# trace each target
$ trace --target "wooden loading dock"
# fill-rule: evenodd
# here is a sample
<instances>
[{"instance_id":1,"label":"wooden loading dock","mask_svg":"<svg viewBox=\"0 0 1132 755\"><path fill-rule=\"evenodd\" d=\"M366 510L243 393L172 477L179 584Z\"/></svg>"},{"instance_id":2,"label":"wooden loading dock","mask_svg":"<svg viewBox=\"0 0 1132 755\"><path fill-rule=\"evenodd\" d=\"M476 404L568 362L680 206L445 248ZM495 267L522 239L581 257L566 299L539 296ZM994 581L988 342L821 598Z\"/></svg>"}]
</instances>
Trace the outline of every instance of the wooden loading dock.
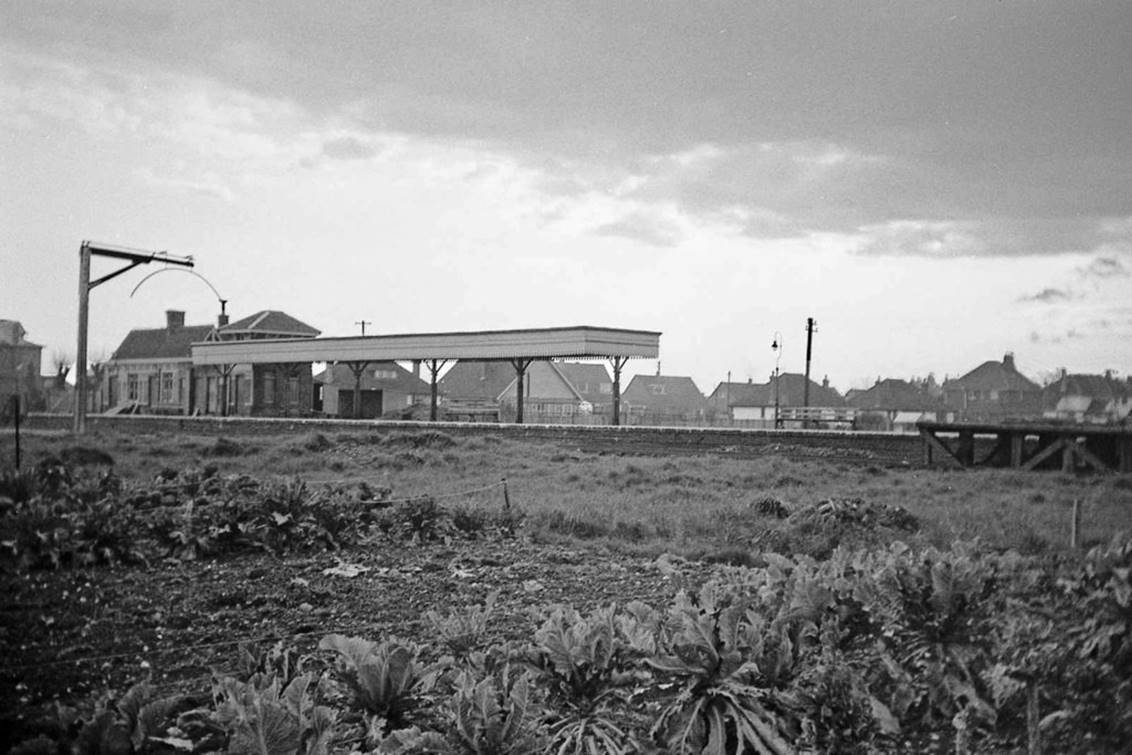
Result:
<instances>
[{"instance_id":1,"label":"wooden loading dock","mask_svg":"<svg viewBox=\"0 0 1132 755\"><path fill-rule=\"evenodd\" d=\"M224 377L238 364L258 364L297 365L319 362L347 364L357 378L371 362L406 361L424 364L430 373L430 420L438 420L438 380L440 371L450 362L461 360L508 362L514 367L517 379L516 422L523 423L524 376L531 363L537 360L602 358L610 361L613 373L613 424L620 425L620 386L622 369L630 358L658 358L660 332L589 326L554 328L298 339L277 339L205 342L193 344L191 348L194 366L211 366Z\"/></svg>"},{"instance_id":2,"label":"wooden loading dock","mask_svg":"<svg viewBox=\"0 0 1132 755\"><path fill-rule=\"evenodd\" d=\"M1089 468L1100 471L1132 472L1132 426L1068 424L1031 422L1009 423L951 423L921 422L916 424L923 442L925 464L931 466L937 458L960 467L990 466L1023 469L1057 469L1073 471L1079 468Z\"/></svg>"}]
</instances>

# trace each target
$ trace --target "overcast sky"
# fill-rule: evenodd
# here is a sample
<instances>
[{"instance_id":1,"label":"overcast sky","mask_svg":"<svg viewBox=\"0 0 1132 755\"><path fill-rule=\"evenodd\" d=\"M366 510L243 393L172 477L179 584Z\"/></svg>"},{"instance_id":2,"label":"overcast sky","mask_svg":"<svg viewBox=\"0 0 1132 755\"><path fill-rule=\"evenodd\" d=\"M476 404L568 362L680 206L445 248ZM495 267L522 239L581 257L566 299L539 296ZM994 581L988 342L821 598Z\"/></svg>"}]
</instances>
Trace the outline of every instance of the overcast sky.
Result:
<instances>
[{"instance_id":1,"label":"overcast sky","mask_svg":"<svg viewBox=\"0 0 1132 755\"><path fill-rule=\"evenodd\" d=\"M1125 2L623 2L137 2L87 3L7 0L0 4L0 317L19 320L48 355L75 352L78 249L83 238L190 255L236 316L280 308L330 335L373 333L593 325L659 330L663 373L692 376L705 393L725 378L765 380L774 368L773 337L783 334L782 370L803 371L806 317L818 320L812 373L844 391L883 376L959 375L1010 350L1031 378L1055 369L1132 372L1132 4ZM130 328L162 325L166 308L187 310L189 323L213 322L219 307L210 287L189 274L157 274L150 265L92 292L90 355L108 357Z\"/></svg>"}]
</instances>

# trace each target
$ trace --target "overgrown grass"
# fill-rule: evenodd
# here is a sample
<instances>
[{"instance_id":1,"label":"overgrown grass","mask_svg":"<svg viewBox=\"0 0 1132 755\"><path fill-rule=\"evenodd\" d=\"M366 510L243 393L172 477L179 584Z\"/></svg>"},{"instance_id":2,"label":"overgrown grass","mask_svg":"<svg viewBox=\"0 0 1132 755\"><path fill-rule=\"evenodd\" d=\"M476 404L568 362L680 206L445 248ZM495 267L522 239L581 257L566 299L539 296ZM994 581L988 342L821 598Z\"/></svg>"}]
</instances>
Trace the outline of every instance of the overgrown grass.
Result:
<instances>
[{"instance_id":1,"label":"overgrown grass","mask_svg":"<svg viewBox=\"0 0 1132 755\"><path fill-rule=\"evenodd\" d=\"M646 457L592 454L570 447L519 442L492 435L463 437L427 429L419 431L220 437L160 433L137 435L98 431L79 440L68 434L32 433L23 437L25 467L47 457L67 455L89 464L112 459L117 475L147 480L166 468L212 465L222 474L245 473L258 477L299 475L309 482L367 483L392 489L397 497L432 495L445 506L459 506L466 516L498 512L504 502L501 480L506 477L511 502L526 514L524 529L531 537L648 553L672 552L692 556L726 555L726 561L738 561L771 545L815 548L853 534L816 532L782 516L833 499L859 499L873 506L903 508L920 524L917 531L890 533L908 542L945 547L955 540L979 539L989 547L1033 553L1066 548L1073 500L1081 501L1083 544L1105 542L1114 530L1132 529L1132 478L1127 475L1080 476L1000 470L891 469L769 457L752 460L707 455ZM13 451L11 435L0 438L0 469L10 469Z\"/></svg>"}]
</instances>

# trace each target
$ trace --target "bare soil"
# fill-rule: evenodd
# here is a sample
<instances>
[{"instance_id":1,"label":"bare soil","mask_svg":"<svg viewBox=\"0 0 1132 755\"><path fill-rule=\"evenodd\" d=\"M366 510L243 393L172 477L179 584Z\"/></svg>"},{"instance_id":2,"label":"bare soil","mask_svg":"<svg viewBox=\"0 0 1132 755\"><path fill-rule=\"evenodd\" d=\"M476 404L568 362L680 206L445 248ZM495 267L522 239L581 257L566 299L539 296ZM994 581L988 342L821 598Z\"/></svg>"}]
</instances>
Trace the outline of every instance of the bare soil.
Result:
<instances>
[{"instance_id":1,"label":"bare soil","mask_svg":"<svg viewBox=\"0 0 1132 755\"><path fill-rule=\"evenodd\" d=\"M163 561L144 568L123 566L2 576L0 606L0 708L18 717L51 702L76 703L96 698L106 690L121 691L150 674L158 687L189 693L207 692L211 669L230 670L244 641L268 645L280 640L301 650L313 648L324 635L334 632L377 639L390 635L423 642L433 638L426 611L449 612L484 601L491 591L500 591L490 631L500 639L527 639L536 625L532 608L549 603L570 602L582 611L600 605L638 600L664 606L681 587L695 587L710 576L711 565L662 557L659 561L517 540L495 540L426 545L381 543L369 548L278 559L266 554L211 561Z\"/></svg>"}]
</instances>

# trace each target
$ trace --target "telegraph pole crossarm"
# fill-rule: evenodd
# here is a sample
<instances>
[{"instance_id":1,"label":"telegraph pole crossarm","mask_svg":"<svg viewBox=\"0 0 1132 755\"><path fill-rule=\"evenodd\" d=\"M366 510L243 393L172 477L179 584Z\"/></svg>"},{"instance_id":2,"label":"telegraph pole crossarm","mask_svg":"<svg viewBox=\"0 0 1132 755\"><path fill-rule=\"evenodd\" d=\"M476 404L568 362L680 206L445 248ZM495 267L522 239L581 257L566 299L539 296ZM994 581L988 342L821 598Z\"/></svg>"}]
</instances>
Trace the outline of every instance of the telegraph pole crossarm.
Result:
<instances>
[{"instance_id":1,"label":"telegraph pole crossarm","mask_svg":"<svg viewBox=\"0 0 1132 755\"><path fill-rule=\"evenodd\" d=\"M83 241L80 247L79 300L77 350L75 370L76 395L73 430L77 435L86 431L86 388L87 335L89 315L89 294L92 289L140 265L156 261L190 268L194 266L193 257L171 255L166 252L152 252L124 247ZM129 264L95 280L90 280L91 256L126 260Z\"/></svg>"}]
</instances>

